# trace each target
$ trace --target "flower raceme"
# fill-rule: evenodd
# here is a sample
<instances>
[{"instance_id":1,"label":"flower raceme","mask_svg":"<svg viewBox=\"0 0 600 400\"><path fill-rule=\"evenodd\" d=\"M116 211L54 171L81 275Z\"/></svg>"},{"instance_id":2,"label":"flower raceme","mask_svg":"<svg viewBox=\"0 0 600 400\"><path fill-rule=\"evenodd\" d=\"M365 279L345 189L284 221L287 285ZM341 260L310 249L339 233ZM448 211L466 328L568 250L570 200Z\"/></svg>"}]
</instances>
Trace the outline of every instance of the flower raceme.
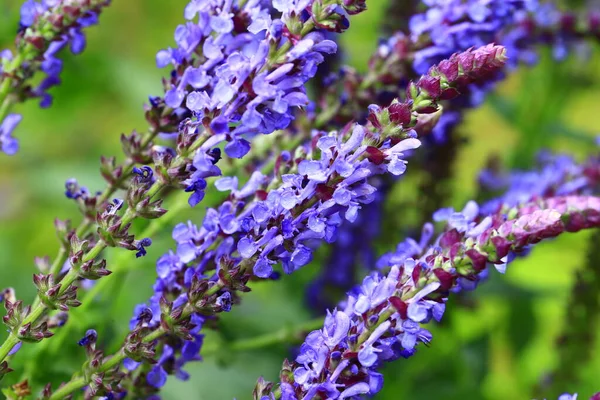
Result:
<instances>
[{"instance_id":1,"label":"flower raceme","mask_svg":"<svg viewBox=\"0 0 600 400\"><path fill-rule=\"evenodd\" d=\"M599 38L600 16L593 13L580 17L572 14L559 12L550 2L540 6L537 1L469 1L457 0L453 1L424 1L425 11L412 17L409 32L398 31L380 43L369 62L369 74L361 75L352 68L344 66L325 81L329 83L316 102L318 110L314 121L321 129L327 120L330 128L343 125L358 115L364 114L365 107L376 99L377 104L387 105L397 94L407 80L413 79L428 70L431 66L454 53L493 42L507 47L510 66L521 64L532 65L537 59L536 46L553 46L561 61L571 49L583 44L585 38ZM470 87L469 96L462 96L461 100L451 103L434 130L434 138L439 141L446 138L462 118L461 114L464 109L480 105L486 92L492 88L489 81L486 85ZM322 114L328 115L326 119L318 118Z\"/></svg>"},{"instance_id":2,"label":"flower raceme","mask_svg":"<svg viewBox=\"0 0 600 400\"><path fill-rule=\"evenodd\" d=\"M324 55L337 51L336 43L327 39L321 30L343 31L349 26L344 10L350 14L356 7L354 3L326 0L307 2L282 2L273 5L283 13L281 19L272 18L269 7L256 0L241 3L226 1L193 1L187 6L184 14L188 22L178 27L175 35L177 47L160 51L157 55L158 67L174 66L173 79L165 82L166 90L164 106L176 110L176 114L192 117L184 121L176 151L181 155L181 149L191 149L193 161L187 165L176 165L173 149L158 150L153 154L159 178L171 183L177 182L190 192L190 204L194 206L203 199L206 183L205 178L221 174L214 165L221 156L214 153L206 154L191 145L195 139L208 140L212 148L224 143L225 155L234 158L243 158L250 149L249 139L258 134L268 134L287 127L294 118L294 110L309 104L304 85L315 75L318 65L324 61Z\"/></svg>"},{"instance_id":3,"label":"flower raceme","mask_svg":"<svg viewBox=\"0 0 600 400\"><path fill-rule=\"evenodd\" d=\"M419 342L427 344L432 340L431 333L420 326L432 320L439 321L443 315L448 294L458 288L461 280L477 281L488 263L503 264L509 253L522 251L527 246L561 234L600 226L600 198L588 196L568 196L550 198L514 207L507 206L481 220L476 229L460 230L451 226L429 246L425 246L419 254L386 267L387 274L376 272L366 278L360 286L352 291L346 301L326 316L323 329L309 333L294 363L285 362L280 377L280 385L276 386L260 380L255 398L292 400L317 396L342 399L377 393L383 385L383 376L377 371L382 364L402 357L407 358L413 355Z\"/></svg>"},{"instance_id":4,"label":"flower raceme","mask_svg":"<svg viewBox=\"0 0 600 400\"><path fill-rule=\"evenodd\" d=\"M600 164L597 154L579 165L568 155L551 155L545 152L540 155L541 168L531 171L515 171L509 174L486 170L481 175L481 182L500 196L487 201L480 207L474 202L469 202L463 211L457 212L452 209L441 209L433 215L435 221L448 221L444 231L434 243L430 244L435 231L431 223L424 224L422 236L418 241L409 238L400 243L395 251L383 255L377 263L371 267L378 270L372 277L377 277L389 270L390 266L402 266L408 263L424 269L436 268L441 264L432 258L449 247L451 255L456 242L441 239L451 237L450 232L463 238L463 242L469 238L484 237L484 231L492 228L508 216L515 218L538 212L538 208L551 209L562 211L580 208L590 210L583 213L599 213L597 202L586 206L576 206L577 202L573 200L596 192L600 181ZM507 242L491 238L491 242L502 247L501 253L496 252L494 261L477 254L472 248L459 251L464 256L493 262L497 270L503 273L509 261L528 252L528 245L521 241L517 248L513 247L506 254ZM448 292L472 290L487 277L488 269L479 269L472 275L451 276L445 273L448 268L433 273L441 279L450 279L452 285ZM372 286L368 293L366 280L362 287L351 291L351 295L359 301L364 301L363 294L377 292ZM412 330L422 334L421 341L426 342L431 339L430 334L422 328ZM308 337L303 348L307 351L315 350L309 339L314 333ZM408 357L415 349L402 347L402 356ZM433 310L435 316L441 317L443 306L438 304L438 310ZM552 196L568 196L569 201L558 201ZM516 241L520 240L517 234L513 233L511 240ZM566 224L564 228L571 230L580 229ZM409 332L408 327L413 322L405 322L405 331ZM458 263L455 256L451 263L454 268ZM475 249L483 248L475 240ZM301 369L299 375L305 374L307 370ZM381 378L373 368L374 376ZM527 226L535 225L528 221ZM302 358L297 364L303 364ZM286 393L282 386L281 393ZM323 393L330 393L323 389ZM395 344L397 350L401 349ZM330 313L328 319L332 318Z\"/></svg>"},{"instance_id":5,"label":"flower raceme","mask_svg":"<svg viewBox=\"0 0 600 400\"><path fill-rule=\"evenodd\" d=\"M41 107L49 107L53 100L47 90L60 83L60 74L62 70L62 61L56 55L68 45L74 54L79 54L85 49L86 41L82 29L97 24L99 12L110 4L110 0L79 0L66 2L61 0L26 0L21 7L19 27L19 32L15 41L16 49L14 53L7 49L0 52L0 102L3 106L0 110L0 143L2 152L11 155L18 151L18 141L10 135L21 118L15 114L8 114L13 102L18 99L39 98ZM28 82L38 70L47 75L36 87L31 87Z\"/></svg>"},{"instance_id":6,"label":"flower raceme","mask_svg":"<svg viewBox=\"0 0 600 400\"><path fill-rule=\"evenodd\" d=\"M479 180L482 188L488 196L488 200L482 202L480 207L475 207L473 203L468 203L464 210L458 212L451 208L440 209L432 215L435 222L446 221L456 227L464 228L474 224L475 219L495 212L502 206L517 206L524 203L553 196L586 195L597 193L600 182L600 157L596 154L579 164L572 156L564 154L554 154L544 151L539 154L539 167L528 171L515 170L508 173L488 168L481 172ZM375 251L368 243L364 243L364 237L374 237L378 232L379 218L364 218L366 214L373 216L381 212L381 198L377 198L365 207L359 218L362 218L360 224L346 224L350 227L361 232L360 241L351 235L352 231L342 226L338 233L338 239L333 247L331 259L324 268L320 278L311 285L307 292L307 298L312 306L320 311L325 309L318 301L324 299L324 286L349 289L352 285L356 261L353 257L355 252L366 255L361 259L364 268L382 267L392 259L398 260L418 254L433 233L433 228L428 223L423 227L423 238L418 242L410 238L399 244L397 250L380 258L378 263L365 261ZM471 282L463 281L465 288L474 287ZM489 199L490 194L498 196ZM381 192L380 186L377 193Z\"/></svg>"},{"instance_id":7,"label":"flower raceme","mask_svg":"<svg viewBox=\"0 0 600 400\"><path fill-rule=\"evenodd\" d=\"M354 220L362 206L371 202L375 188L367 182L370 177L382 174L402 175L406 169L403 153L420 145L413 129L421 114L437 111L437 102L443 98L453 98L462 86L488 77L503 66L505 58L503 47L491 45L455 55L432 69L416 83L410 84L404 102L396 101L387 108L371 107L368 125L353 124L333 133L316 132L312 140L292 153L284 152L276 159L274 176L268 177L256 171L243 187L238 189L237 178L222 178L214 184L220 190L230 191L230 197L217 209L209 209L201 227L190 224L177 226L173 233L178 249L161 257L157 264L158 279L154 287L155 293L148 304L138 307L132 323L133 332L126 347L143 348L131 343L139 339L139 332L160 328L184 339L174 347L172 337L164 347L162 360L147 373L147 381L150 386L162 386L169 372L185 377L180 368L186 362L196 360L202 343L199 331L206 317L229 310L237 298L236 292L249 290L246 285L249 280L274 278L274 265L281 264L285 273L291 273L311 262L314 245L322 241L331 242L335 241L337 228L343 220ZM127 355L136 362L142 361L144 357L132 351ZM136 363L127 362L129 366L138 367Z\"/></svg>"}]
</instances>

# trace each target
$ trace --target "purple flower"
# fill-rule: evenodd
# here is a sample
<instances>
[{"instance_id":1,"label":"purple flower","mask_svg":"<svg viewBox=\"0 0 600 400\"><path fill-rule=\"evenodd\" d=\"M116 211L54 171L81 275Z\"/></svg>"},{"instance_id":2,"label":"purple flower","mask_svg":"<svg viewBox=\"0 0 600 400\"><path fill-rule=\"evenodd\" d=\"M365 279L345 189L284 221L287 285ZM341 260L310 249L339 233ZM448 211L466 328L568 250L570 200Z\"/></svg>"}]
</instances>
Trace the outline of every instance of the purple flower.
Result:
<instances>
[{"instance_id":1,"label":"purple flower","mask_svg":"<svg viewBox=\"0 0 600 400\"><path fill-rule=\"evenodd\" d=\"M22 120L22 116L18 114L9 114L2 122L0 125L0 146L2 151L6 154L10 155L14 155L18 150L19 146L17 140L12 137L12 133L16 127L20 122Z\"/></svg>"},{"instance_id":2,"label":"purple flower","mask_svg":"<svg viewBox=\"0 0 600 400\"><path fill-rule=\"evenodd\" d=\"M149 238L144 238L138 242L136 256L136 258L142 257L146 255L147 254L146 247L148 247L152 244L152 240Z\"/></svg>"},{"instance_id":3,"label":"purple flower","mask_svg":"<svg viewBox=\"0 0 600 400\"><path fill-rule=\"evenodd\" d=\"M216 182L217 189L232 191L231 195L217 208L208 209L201 226L179 224L173 231L178 250L160 258L157 268L160 274L148 305L153 315L176 315L185 307L200 311L192 317L230 311L235 292L248 290L246 284L250 278L273 279L273 265L280 265L285 273L291 273L311 262L314 250L318 243L335 241L338 228L344 220L354 221L361 206L371 203L377 189L368 182L370 178L383 174L402 175L405 170L404 152L418 148L420 144L412 130L413 114L419 105L415 100L430 102L432 108L436 109L439 95L458 83L459 73L441 86L436 97L423 89L429 75L415 83L404 103L394 102L390 107L406 107L409 111L410 123L389 119L390 108L376 110L375 118L385 123L355 124L331 133L316 132L312 140L296 150L306 155L304 159L282 154L281 159L288 160L271 179L255 173L239 192L237 178L223 178ZM305 57L322 42L319 34L314 36L291 58L301 70L305 64L309 71L306 76L294 77L287 75L295 70L286 67L274 74L257 75L253 82L256 98L247 104L245 114L261 99L269 99L270 117L283 111L276 103L281 95L302 85L314 72ZM244 133L250 133L243 124L228 127L223 119L232 108L227 109L211 121L211 133L196 152L189 180L190 186L210 176L220 175L220 171L214 164L216 158L211 149L226 140L231 147L244 142L235 132L244 127ZM460 62L463 57L478 57L480 63L462 68L460 85L477 80L503 65L504 53L501 47L487 46L452 57L448 62L453 65ZM321 342L337 347L348 329L349 314L333 314L328 319L328 325L312 347ZM384 279L367 288L357 310L384 303L398 283ZM295 373L301 379L311 380L322 369L320 353L306 348L303 357L314 360ZM188 120L181 124L181 136L195 135L209 123L204 117L202 121ZM175 365L181 365L186 361L176 356L188 340L186 325L181 341L169 341L169 346L179 343L174 351ZM218 82L214 89L238 83L226 80L232 64L217 71ZM223 99L213 91L207 94L209 108ZM153 384L162 384L162 371L157 365L153 370ZM418 298L423 304L415 313L428 313L435 307ZM269 126L279 127L281 118L269 118ZM191 322L196 334L203 324L203 319L197 323ZM378 347L364 354L368 358L380 351ZM335 387L324 385L317 390L335 391ZM235 107L243 102L240 98L232 100ZM150 326L156 327L158 322L153 319ZM256 60L258 66L265 62ZM287 94L280 98L287 101Z\"/></svg>"},{"instance_id":4,"label":"purple flower","mask_svg":"<svg viewBox=\"0 0 600 400\"><path fill-rule=\"evenodd\" d=\"M96 342L97 338L97 333L95 330L91 329L87 331L85 335L82 339L78 341L78 345L81 346L88 346Z\"/></svg>"},{"instance_id":5,"label":"purple flower","mask_svg":"<svg viewBox=\"0 0 600 400\"><path fill-rule=\"evenodd\" d=\"M592 157L582 164L578 164L572 157L563 154L553 155L547 152L541 152L539 156L539 165L537 169L528 171L512 171L508 173L503 173L499 171L485 170L480 174L479 181L482 186L489 191L496 192L502 190L503 195L487 202L482 207L482 213L491 213L504 204L514 206L528 202L535 197L545 197L552 194L565 195L576 193L587 193L599 184L598 175L590 172L599 169L600 159L596 156Z\"/></svg>"}]
</instances>

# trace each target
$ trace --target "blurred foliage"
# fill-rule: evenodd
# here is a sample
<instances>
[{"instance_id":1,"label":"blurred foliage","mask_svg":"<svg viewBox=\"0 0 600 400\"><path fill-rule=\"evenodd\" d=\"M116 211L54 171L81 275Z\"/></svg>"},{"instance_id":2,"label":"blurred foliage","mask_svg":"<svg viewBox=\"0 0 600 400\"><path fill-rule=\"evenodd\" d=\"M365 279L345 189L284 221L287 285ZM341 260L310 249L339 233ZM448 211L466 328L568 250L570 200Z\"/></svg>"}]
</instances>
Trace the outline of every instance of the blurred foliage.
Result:
<instances>
[{"instance_id":1,"label":"blurred foliage","mask_svg":"<svg viewBox=\"0 0 600 400\"><path fill-rule=\"evenodd\" d=\"M30 302L34 294L31 279L34 255L54 255L57 248L52 225L53 218L78 218L75 208L63 195L64 180L75 176L93 191L103 187L98 171L100 154L119 155L119 133L145 128L142 106L148 95L161 93L160 77L166 72L155 69L154 52L173 43L172 32L181 19L185 0L117 0L102 16L100 26L88 29L88 48L80 57L66 56L62 85L54 90L54 107L42 111L34 102L17 107L26 116L16 134L21 141L21 152L15 157L0 156L0 287L13 286L20 298ZM575 270L583 265L588 234L581 233L538 246L529 258L514 262L505 277L496 274L474 294L454 299L442 324L433 328L434 340L429 349L422 347L411 361L400 360L386 368L384 390L377 399L530 399L534 386L559 362L553 345L560 333ZM530 167L539 147L585 155L600 124L597 102L600 97L600 53L596 47L592 57L574 56L566 63L556 63L544 51L539 66L512 74L482 108L468 113L462 131L468 140L457 159L452 198L446 204L457 208L476 195L476 175L492 154L518 167ZM246 338L297 324L312 317L303 305L304 288L326 254L324 250L312 266L280 281L253 285L254 291L244 297L244 303L222 318L219 333L207 332L206 343L223 342L223 351L187 368L193 378L187 382L170 380L164 392L165 399L248 399L259 374L275 380L283 359L291 354L292 344L278 345L256 351L231 354L226 351L226 341ZM135 261L136 270L99 297L92 312L68 323L76 325L77 334L42 359L35 358L35 345L25 345L13 362L14 372L2 384L15 383L24 367L36 385L65 380L79 368L84 356L76 341L89 328L97 328L101 342L110 350L115 350L124 337L133 306L151 296L155 261L170 245L170 225L150 249L147 257ZM348 63L363 71L367 69L368 55L375 49L381 25L405 27L405 21L386 21L386 3L373 1L368 12L352 18L353 28L341 38ZM416 206L416 178L409 174L388 199L386 218L403 225L398 208L409 200ZM0 47L9 46L17 23L20 0L0 0ZM593 357L579 379L564 391L578 391L584 399L599 389L600 357ZM182 214L178 220L200 222L204 212L202 206ZM386 247L402 239L398 231L383 231ZM597 339L591 353L598 354L600 343ZM108 253L109 265L116 255Z\"/></svg>"}]
</instances>

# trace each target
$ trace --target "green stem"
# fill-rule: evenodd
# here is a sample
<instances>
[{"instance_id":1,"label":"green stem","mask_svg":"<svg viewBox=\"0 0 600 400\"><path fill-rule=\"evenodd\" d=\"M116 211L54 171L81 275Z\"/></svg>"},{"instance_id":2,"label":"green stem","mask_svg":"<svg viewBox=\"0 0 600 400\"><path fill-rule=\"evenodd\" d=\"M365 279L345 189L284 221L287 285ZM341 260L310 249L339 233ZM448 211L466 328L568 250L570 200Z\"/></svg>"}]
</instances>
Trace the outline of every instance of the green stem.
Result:
<instances>
[{"instance_id":1,"label":"green stem","mask_svg":"<svg viewBox=\"0 0 600 400\"><path fill-rule=\"evenodd\" d=\"M9 333L9 335L5 341L0 348L0 360L5 360L8 355L8 354L20 341L18 338L11 333Z\"/></svg>"},{"instance_id":2,"label":"green stem","mask_svg":"<svg viewBox=\"0 0 600 400\"><path fill-rule=\"evenodd\" d=\"M5 76L0 85L0 123L7 116L14 103L9 97L10 93L11 86L14 79L12 73L15 69L19 68L24 60L24 54L18 53L12 61L8 63L8 66L6 67L4 72Z\"/></svg>"},{"instance_id":3,"label":"green stem","mask_svg":"<svg viewBox=\"0 0 600 400\"><path fill-rule=\"evenodd\" d=\"M225 345L226 349L231 352L256 350L268 347L273 345L295 341L304 337L305 333L321 328L323 325L323 317L319 317L302 323L298 325L294 326L285 327L277 331L247 339L238 340ZM223 349L219 344L205 347L202 351L202 356L208 356L216 354Z\"/></svg>"},{"instance_id":4,"label":"green stem","mask_svg":"<svg viewBox=\"0 0 600 400\"><path fill-rule=\"evenodd\" d=\"M65 247L61 247L50 269L50 274L55 277L59 274L62 268L68 257L68 252Z\"/></svg>"},{"instance_id":5,"label":"green stem","mask_svg":"<svg viewBox=\"0 0 600 400\"><path fill-rule=\"evenodd\" d=\"M65 385L61 387L49 397L50 400L60 400L66 398L70 394L82 388L86 385L83 377L80 377L71 381Z\"/></svg>"}]
</instances>

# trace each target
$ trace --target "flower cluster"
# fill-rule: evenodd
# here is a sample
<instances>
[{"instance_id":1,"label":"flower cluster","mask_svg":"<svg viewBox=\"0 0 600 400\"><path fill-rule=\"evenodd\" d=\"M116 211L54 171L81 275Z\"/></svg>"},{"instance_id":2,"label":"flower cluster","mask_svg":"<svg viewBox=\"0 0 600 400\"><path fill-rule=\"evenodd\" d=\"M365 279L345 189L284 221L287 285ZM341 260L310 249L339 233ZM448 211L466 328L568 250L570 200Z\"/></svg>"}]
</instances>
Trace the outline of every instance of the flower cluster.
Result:
<instances>
[{"instance_id":1,"label":"flower cluster","mask_svg":"<svg viewBox=\"0 0 600 400\"><path fill-rule=\"evenodd\" d=\"M159 53L158 60L165 59L165 53L177 69L182 69L180 78L177 73L171 75L180 86L170 88L162 101L152 98L147 118L151 123L151 132L147 139L134 134L122 139L132 178L126 183L126 198L108 203L109 196L124 183L122 177L129 177L125 168L116 166L113 159L104 159L102 172L110 184L106 192L91 196L87 190L71 180L66 183L66 196L78 201L86 222L74 232L63 222L58 232L64 245L49 274L39 278L38 295L49 300L39 304L32 310L26 307L21 314L16 304L10 305L9 312L20 313L10 326L15 335L10 339L15 343L2 349L0 355L31 335L46 337L47 327L43 321L38 325L39 332L21 334L22 325L38 323L47 308L77 306L75 281L81 278L96 279L108 274L105 260L95 260L106 247L121 247L136 252L136 257L144 256L151 241L148 237L138 240L129 231L132 221L137 218L154 219L166 214L161 199L153 198L167 186L183 187L190 195L190 204L195 205L202 199L207 177L221 174L215 165L220 159L219 143L226 142L225 151L230 157L242 158L250 148L249 142L240 136L255 133L269 133L288 124L292 108L307 102L303 84L314 75L317 66L323 59L322 53L335 52L336 46L315 29L343 30L347 27L343 10L354 11L354 3L337 8L337 1L315 2L300 23L296 12L286 13L282 20L271 20L268 10L261 2L253 1L239 5L216 0L208 2L192 1L186 9L186 18L199 20L179 27L175 33L179 48ZM196 88L186 96L187 113L191 116L180 123L175 149L153 146L148 154L145 150L161 126L174 124L172 116L186 114L177 110L183 98L176 104L172 98L187 94L188 87ZM132 166L145 159L151 154L156 168ZM98 228L87 240L82 239L93 222ZM59 277L60 267L68 259L67 276ZM241 126L254 127L254 132L238 130ZM202 106L197 106L200 99L210 99ZM233 18L241 19L234 31ZM201 44L203 53L199 57L196 51Z\"/></svg>"},{"instance_id":2,"label":"flower cluster","mask_svg":"<svg viewBox=\"0 0 600 400\"><path fill-rule=\"evenodd\" d=\"M178 249L161 257L157 264L158 280L154 287L155 293L148 304L137 308L131 327L139 326L139 314L149 312L152 317L142 328L164 326L165 313L172 315L187 304L195 311L195 317L190 326L171 326L168 330L185 331L184 343L174 347L183 355L176 359L172 340L166 350L170 354L149 373L148 382L156 387L162 385L167 372L183 376L177 372L185 362L197 359L197 355L183 351L187 348L200 349L197 329L203 324L204 316L229 310L237 291L248 291L246 284L250 278L274 279L273 265L279 264L288 275L309 263L316 244L323 241L330 243L335 240L338 227L344 220L355 221L361 207L373 200L376 189L367 182L370 177L381 174L402 175L406 169L403 153L420 145L412 129L418 119L418 114L436 111L439 99L458 95L456 88L484 78L498 70L504 63L504 50L497 46L488 46L456 55L434 67L415 84L410 85L405 103L396 102L384 109L372 106L368 126L356 124L329 134L317 131L310 144L297 149L295 155L284 151L277 159L275 175L269 178L256 171L241 189L236 178L222 178L214 184L220 190L230 191L229 199L217 209L209 209L200 229L191 223L178 225L172 233ZM216 271L212 277L204 278L212 270Z\"/></svg>"},{"instance_id":3,"label":"flower cluster","mask_svg":"<svg viewBox=\"0 0 600 400\"><path fill-rule=\"evenodd\" d=\"M310 8L307 4L289 5L285 3L274 6L284 13L281 19L272 18L268 7L259 1L250 1L238 6L236 2L215 1L204 2L193 1L186 7L185 16L188 22L178 27L175 36L177 47L160 51L157 55L157 64L160 68L171 64L174 68L173 79L165 83L166 89L164 103L178 114L192 117L183 121L178 137L187 136L187 142L193 142L194 134L201 130L210 138L211 152L197 151L190 166L174 166L172 152L162 150L155 153L154 159L159 169L159 178L165 181L179 180L191 194L189 203L193 206L203 199L207 177L220 175L220 171L214 164L220 159L220 151L214 147L225 141L224 153L231 158L243 158L250 149L249 139L258 134L267 134L288 127L293 118L294 110L309 104L305 83L316 74L317 66L324 61L324 56L337 50L336 43L328 39L323 31L343 31L349 26L345 13L353 11L353 5L327 0L316 1ZM297 7L306 8L299 14Z\"/></svg>"},{"instance_id":4,"label":"flower cluster","mask_svg":"<svg viewBox=\"0 0 600 400\"><path fill-rule=\"evenodd\" d=\"M82 29L98 23L98 16L102 9L110 4L110 0L81 0L69 2L53 0L27 0L22 5L20 15L19 32L17 36L15 53L7 49L0 52L0 102L12 102L16 99L39 98L41 107L50 107L53 97L46 91L59 83L63 64L58 55L68 45L73 54L79 54L85 49L86 41ZM10 134L21 118L15 114L7 114L9 106L3 106L0 113L0 144L3 152L12 156L18 149L18 143ZM42 71L46 76L37 86L32 87L26 83L38 70Z\"/></svg>"},{"instance_id":5,"label":"flower cluster","mask_svg":"<svg viewBox=\"0 0 600 400\"><path fill-rule=\"evenodd\" d=\"M367 277L359 287L352 291L346 301L326 316L323 329L308 334L294 363L285 362L280 377L277 398L288 400L314 397L318 395L330 398L356 398L361 395L378 393L383 384L383 376L377 371L384 362L414 355L418 342L429 344L432 339L432 333L420 326L432 320L439 321L443 316L448 293L460 285L461 280L476 281L488 263L503 264L509 253L522 251L526 246L561 234L600 226L600 198L585 196L551 197L550 198L516 207L505 207L499 212L488 216L471 229L461 230L450 226L431 246L425 247L415 258L407 258L390 266L387 275L375 273ZM267 385L256 398L272 399L275 386Z\"/></svg>"},{"instance_id":6,"label":"flower cluster","mask_svg":"<svg viewBox=\"0 0 600 400\"><path fill-rule=\"evenodd\" d=\"M337 240L332 245L331 252L319 275L308 287L306 291L306 300L308 305L317 312L322 312L335 304L342 294L354 286L361 271L367 271L375 263L376 257L372 242L380 233L383 210L383 203L391 185L389 177L381 177L382 179L370 183L378 190L373 195L372 201L368 204L363 205L355 221L351 222L347 221L342 224L337 231Z\"/></svg>"},{"instance_id":7,"label":"flower cluster","mask_svg":"<svg viewBox=\"0 0 600 400\"><path fill-rule=\"evenodd\" d=\"M547 197L551 195L567 195L575 192L596 193L600 180L600 156L596 155L592 156L585 163L577 163L571 156L564 154L555 155L545 151L538 155L539 168L535 170L525 171L518 170L507 173L491 169L486 169L480 174L479 181L483 190L490 194L501 193L500 197L489 200L482 205L482 213L494 212L501 204L516 205L540 197Z\"/></svg>"},{"instance_id":8,"label":"flower cluster","mask_svg":"<svg viewBox=\"0 0 600 400\"><path fill-rule=\"evenodd\" d=\"M437 211L432 216L435 222L446 222L449 228L456 229L462 232L476 232L480 228L477 222L482 220L488 215L496 213L506 207L515 207L535 201L555 196L590 195L598 193L598 185L600 181L600 161L596 155L582 163L578 163L571 157L565 154L553 155L545 151L540 154L541 164L539 168L528 171L513 171L507 174L487 169L480 174L480 181L483 187L497 196L479 205L473 201L468 203L462 211L457 211L452 208L444 208ZM383 255L377 262L376 267L380 269L394 263L398 263L408 258L415 257L421 253L431 239L434 233L434 226L427 222L423 227L421 237L419 241L409 238L400 243L394 251ZM470 290L475 288L477 282L460 281L462 289ZM497 269L504 271L507 264L496 265ZM511 253L510 260L515 256Z\"/></svg>"}]
</instances>

